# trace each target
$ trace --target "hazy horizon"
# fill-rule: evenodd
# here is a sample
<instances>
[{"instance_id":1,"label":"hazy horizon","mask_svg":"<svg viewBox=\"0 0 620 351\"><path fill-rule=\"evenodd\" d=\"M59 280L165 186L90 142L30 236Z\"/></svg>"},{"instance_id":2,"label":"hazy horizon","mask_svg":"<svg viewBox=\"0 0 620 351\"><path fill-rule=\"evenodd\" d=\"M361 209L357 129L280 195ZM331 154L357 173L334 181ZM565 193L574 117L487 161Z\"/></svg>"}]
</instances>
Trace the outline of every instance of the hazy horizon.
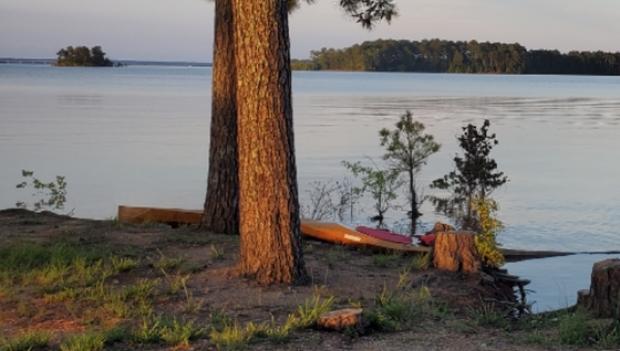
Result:
<instances>
[{"instance_id":1,"label":"hazy horizon","mask_svg":"<svg viewBox=\"0 0 620 351\"><path fill-rule=\"evenodd\" d=\"M290 17L292 58L308 58L310 51L326 47L345 47L364 41L382 38L416 40L437 38L448 40L473 40L512 43L517 42L530 49L587 50L620 51L620 46L615 39L620 35L620 2L612 0L595 0L588 3L575 0L548 0L543 3L532 0L510 1L488 0L397 0L400 16L394 19L391 25L381 24L372 31L364 30L340 10L336 0L319 0L315 5L304 5ZM168 0L132 0L130 4L116 0L101 2L90 0L57 0L52 4L39 0L0 0L0 57L53 58L58 50L69 45L101 45L112 59L211 62L213 31L213 3L203 0L178 0L173 3Z\"/></svg>"}]
</instances>

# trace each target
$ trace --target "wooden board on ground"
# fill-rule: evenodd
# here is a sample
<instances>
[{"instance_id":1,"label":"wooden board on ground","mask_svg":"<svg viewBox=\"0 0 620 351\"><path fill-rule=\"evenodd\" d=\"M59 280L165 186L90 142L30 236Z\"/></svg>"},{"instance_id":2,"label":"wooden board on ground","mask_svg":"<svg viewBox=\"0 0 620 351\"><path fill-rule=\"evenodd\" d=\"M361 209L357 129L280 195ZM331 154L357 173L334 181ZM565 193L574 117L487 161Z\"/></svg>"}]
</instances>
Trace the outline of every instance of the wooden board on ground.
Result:
<instances>
[{"instance_id":1,"label":"wooden board on ground","mask_svg":"<svg viewBox=\"0 0 620 351\"><path fill-rule=\"evenodd\" d=\"M203 212L202 210L191 210L179 209L161 208L141 207L119 206L118 209L118 219L120 222L137 224L148 223L162 223L176 225L183 225L200 224Z\"/></svg>"}]
</instances>

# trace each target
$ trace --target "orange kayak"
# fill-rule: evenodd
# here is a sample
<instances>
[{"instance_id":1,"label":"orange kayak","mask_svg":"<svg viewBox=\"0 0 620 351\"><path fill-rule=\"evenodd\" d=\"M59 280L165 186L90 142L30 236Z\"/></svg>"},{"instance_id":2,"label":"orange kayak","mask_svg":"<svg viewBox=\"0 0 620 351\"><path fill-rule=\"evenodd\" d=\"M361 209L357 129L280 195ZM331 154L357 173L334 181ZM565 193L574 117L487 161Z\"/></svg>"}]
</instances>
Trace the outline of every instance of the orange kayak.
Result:
<instances>
[{"instance_id":1,"label":"orange kayak","mask_svg":"<svg viewBox=\"0 0 620 351\"><path fill-rule=\"evenodd\" d=\"M308 220L301 220L301 230L302 234L308 237L337 244L351 246L365 246L404 252L419 253L429 252L431 250L427 247L417 246L392 242L374 237L336 223L330 223ZM129 206L118 206L118 219L120 222L137 224L146 223L161 223L177 225L201 224L202 210L191 210L168 208L136 207Z\"/></svg>"},{"instance_id":2,"label":"orange kayak","mask_svg":"<svg viewBox=\"0 0 620 351\"><path fill-rule=\"evenodd\" d=\"M426 253L432 250L428 247L416 246L412 245L397 243L381 239L362 233L338 223L330 223L308 220L301 220L301 230L303 235L320 240L343 245L352 246L364 246L411 253Z\"/></svg>"}]
</instances>

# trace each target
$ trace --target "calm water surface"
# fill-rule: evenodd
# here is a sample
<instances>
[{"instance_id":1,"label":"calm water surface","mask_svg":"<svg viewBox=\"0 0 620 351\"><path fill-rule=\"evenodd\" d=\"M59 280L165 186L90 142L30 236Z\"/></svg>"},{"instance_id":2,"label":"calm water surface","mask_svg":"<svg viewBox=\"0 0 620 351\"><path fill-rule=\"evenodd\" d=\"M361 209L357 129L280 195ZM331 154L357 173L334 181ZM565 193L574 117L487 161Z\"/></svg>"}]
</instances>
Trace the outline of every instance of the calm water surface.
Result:
<instances>
[{"instance_id":1,"label":"calm water surface","mask_svg":"<svg viewBox=\"0 0 620 351\"><path fill-rule=\"evenodd\" d=\"M463 125L490 119L500 142L495 153L499 166L510 177L510 182L493 195L501 205L500 216L507 226L500 239L508 247L563 250L607 250L620 248L620 77L465 75L376 73L294 72L294 111L299 180L303 198L311 181L340 179L347 174L341 165L341 160L361 160L382 155L376 132L381 128L391 126L405 110L410 109L443 146L441 152L432 158L418 180L422 186L452 170L452 158L457 151L456 137ZM13 206L16 201L29 199L28 194L14 189L22 169L33 169L42 179L65 174L69 183L68 209L74 209L77 216L103 218L114 216L118 204L152 205L200 208L205 193L209 136L211 70L207 68L131 67L116 69L78 68L72 69L24 65L0 65L0 208ZM437 219L428 206L423 209L427 226ZM365 222L370 212L362 205L355 221ZM391 218L399 218L403 214L395 210Z\"/></svg>"}]
</instances>

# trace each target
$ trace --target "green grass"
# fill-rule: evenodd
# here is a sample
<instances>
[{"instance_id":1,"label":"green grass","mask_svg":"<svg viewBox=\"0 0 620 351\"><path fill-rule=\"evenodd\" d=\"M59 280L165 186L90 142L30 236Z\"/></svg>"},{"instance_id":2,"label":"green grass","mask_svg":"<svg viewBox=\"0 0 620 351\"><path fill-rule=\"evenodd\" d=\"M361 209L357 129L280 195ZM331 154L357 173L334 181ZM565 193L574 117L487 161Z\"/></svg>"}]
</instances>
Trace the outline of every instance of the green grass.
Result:
<instances>
[{"instance_id":1,"label":"green grass","mask_svg":"<svg viewBox=\"0 0 620 351\"><path fill-rule=\"evenodd\" d=\"M395 267L399 264L402 256L401 255L393 254L377 254L373 256L373 264L378 267L382 268Z\"/></svg>"},{"instance_id":2,"label":"green grass","mask_svg":"<svg viewBox=\"0 0 620 351\"><path fill-rule=\"evenodd\" d=\"M203 335L204 331L203 329L196 326L193 321L180 321L175 319L168 325L163 327L160 332L160 338L169 345L179 347L190 347L190 341L195 339Z\"/></svg>"},{"instance_id":3,"label":"green grass","mask_svg":"<svg viewBox=\"0 0 620 351\"><path fill-rule=\"evenodd\" d=\"M248 346L254 336L252 333L248 332L247 328L240 327L238 323L234 323L223 327L222 329L212 329L209 335L210 341L215 345L218 350L242 350Z\"/></svg>"},{"instance_id":4,"label":"green grass","mask_svg":"<svg viewBox=\"0 0 620 351\"><path fill-rule=\"evenodd\" d=\"M225 253L223 247L213 244L212 243L209 247L210 258L214 260L219 261L223 260L225 256Z\"/></svg>"},{"instance_id":5,"label":"green grass","mask_svg":"<svg viewBox=\"0 0 620 351\"><path fill-rule=\"evenodd\" d=\"M509 321L506 316L505 313L498 309L496 305L489 303L483 302L477 307L468 309L468 314L470 318L474 321L476 325L483 327L494 328L507 328L509 324Z\"/></svg>"},{"instance_id":6,"label":"green grass","mask_svg":"<svg viewBox=\"0 0 620 351\"><path fill-rule=\"evenodd\" d=\"M30 331L32 332L27 332L9 339L5 339L0 337L0 351L32 351L46 348L49 342L50 336L47 332L40 332Z\"/></svg>"},{"instance_id":7,"label":"green grass","mask_svg":"<svg viewBox=\"0 0 620 351\"><path fill-rule=\"evenodd\" d=\"M560 341L564 344L582 346L589 344L591 341L592 330L588 325L588 317L586 313L580 310L574 311L576 312L567 313L560 318L558 328Z\"/></svg>"},{"instance_id":8,"label":"green grass","mask_svg":"<svg viewBox=\"0 0 620 351\"><path fill-rule=\"evenodd\" d=\"M71 337L60 345L60 351L99 351L104 349L105 343L105 334L91 332L91 333L80 334L75 336Z\"/></svg>"},{"instance_id":9,"label":"green grass","mask_svg":"<svg viewBox=\"0 0 620 351\"><path fill-rule=\"evenodd\" d=\"M446 305L435 301L432 297L430 291L427 287L422 287L413 290L401 287L391 290L384 286L383 290L376 296L374 306L365 309L364 313L364 317L369 324L369 329L372 331L389 332L405 330L414 326L416 322L424 318L443 319L449 316L449 311Z\"/></svg>"},{"instance_id":10,"label":"green grass","mask_svg":"<svg viewBox=\"0 0 620 351\"><path fill-rule=\"evenodd\" d=\"M323 298L319 293L315 293L312 298L306 300L303 305L298 306L297 311L293 314L289 316L287 323L291 329L303 329L314 325L322 314L330 311L334 301L334 297Z\"/></svg>"},{"instance_id":11,"label":"green grass","mask_svg":"<svg viewBox=\"0 0 620 351\"><path fill-rule=\"evenodd\" d=\"M414 256L411 261L408 268L411 270L422 271L429 269L430 266L432 262L432 256L429 252L425 254L420 254L414 255Z\"/></svg>"}]
</instances>

